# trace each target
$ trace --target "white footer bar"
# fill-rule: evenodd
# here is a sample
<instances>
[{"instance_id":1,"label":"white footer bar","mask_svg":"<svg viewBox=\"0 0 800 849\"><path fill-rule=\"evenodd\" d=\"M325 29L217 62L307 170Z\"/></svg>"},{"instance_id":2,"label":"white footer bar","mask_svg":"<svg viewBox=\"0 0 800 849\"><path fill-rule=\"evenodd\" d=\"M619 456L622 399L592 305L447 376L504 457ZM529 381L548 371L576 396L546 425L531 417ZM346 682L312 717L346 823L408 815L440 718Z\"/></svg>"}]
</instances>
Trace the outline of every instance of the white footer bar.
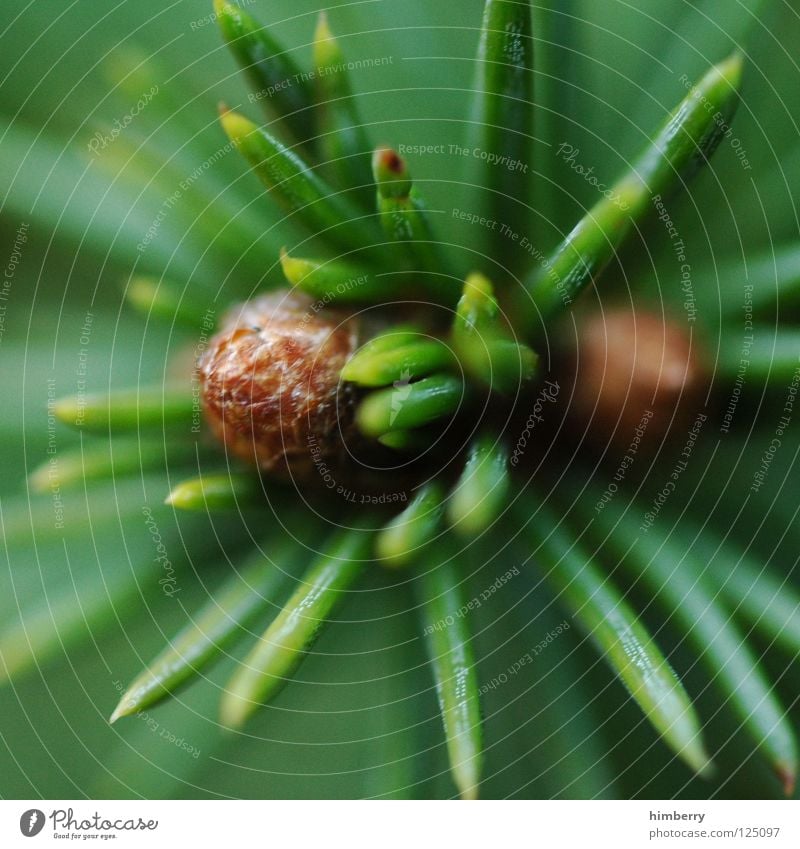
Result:
<instances>
[{"instance_id":1,"label":"white footer bar","mask_svg":"<svg viewBox=\"0 0 800 849\"><path fill-rule=\"evenodd\" d=\"M484 802L211 801L0 801L0 847L80 844L153 847L214 846L231 849L254 846L307 849L314 847L321 849L396 849L450 847L484 849L526 847L582 847L623 849L648 847L794 847L800 846L800 807L797 802L750 801L746 802L600 802L542 801Z\"/></svg>"}]
</instances>

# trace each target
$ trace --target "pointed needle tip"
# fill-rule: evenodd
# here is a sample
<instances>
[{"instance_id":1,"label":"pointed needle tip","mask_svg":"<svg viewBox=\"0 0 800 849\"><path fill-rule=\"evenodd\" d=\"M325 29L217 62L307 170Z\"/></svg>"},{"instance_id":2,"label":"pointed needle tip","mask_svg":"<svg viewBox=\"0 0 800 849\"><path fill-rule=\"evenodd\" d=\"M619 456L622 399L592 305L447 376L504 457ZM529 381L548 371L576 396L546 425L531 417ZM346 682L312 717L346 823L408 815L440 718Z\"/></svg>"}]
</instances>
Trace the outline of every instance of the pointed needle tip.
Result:
<instances>
[{"instance_id":1,"label":"pointed needle tip","mask_svg":"<svg viewBox=\"0 0 800 849\"><path fill-rule=\"evenodd\" d=\"M254 702L232 690L227 690L222 698L219 709L219 720L223 728L233 733L240 731L252 714L258 705Z\"/></svg>"},{"instance_id":2,"label":"pointed needle tip","mask_svg":"<svg viewBox=\"0 0 800 849\"><path fill-rule=\"evenodd\" d=\"M733 53L716 66L718 71L728 82L732 88L737 89L740 87L744 70L745 58L745 54L737 48Z\"/></svg>"},{"instance_id":3,"label":"pointed needle tip","mask_svg":"<svg viewBox=\"0 0 800 849\"><path fill-rule=\"evenodd\" d=\"M127 705L121 700L110 716L108 721L110 725L112 725L122 718L128 715L130 712Z\"/></svg>"},{"instance_id":4,"label":"pointed needle tip","mask_svg":"<svg viewBox=\"0 0 800 849\"><path fill-rule=\"evenodd\" d=\"M383 146L376 148L373 154L374 167L396 174L403 174L405 162L400 155L392 148Z\"/></svg>"},{"instance_id":5,"label":"pointed needle tip","mask_svg":"<svg viewBox=\"0 0 800 849\"><path fill-rule=\"evenodd\" d=\"M699 776L705 780L709 780L713 778L717 771L716 765L708 757L704 762L697 767L696 771Z\"/></svg>"},{"instance_id":6,"label":"pointed needle tip","mask_svg":"<svg viewBox=\"0 0 800 849\"><path fill-rule=\"evenodd\" d=\"M777 776L783 788L784 793L787 798L794 796L796 785L796 773L793 767L783 765L779 765L776 769Z\"/></svg>"},{"instance_id":7,"label":"pointed needle tip","mask_svg":"<svg viewBox=\"0 0 800 849\"><path fill-rule=\"evenodd\" d=\"M328 15L326 9L321 9L318 15L317 22L317 27L315 35L316 39L319 40L330 38L332 34L330 30Z\"/></svg>"}]
</instances>

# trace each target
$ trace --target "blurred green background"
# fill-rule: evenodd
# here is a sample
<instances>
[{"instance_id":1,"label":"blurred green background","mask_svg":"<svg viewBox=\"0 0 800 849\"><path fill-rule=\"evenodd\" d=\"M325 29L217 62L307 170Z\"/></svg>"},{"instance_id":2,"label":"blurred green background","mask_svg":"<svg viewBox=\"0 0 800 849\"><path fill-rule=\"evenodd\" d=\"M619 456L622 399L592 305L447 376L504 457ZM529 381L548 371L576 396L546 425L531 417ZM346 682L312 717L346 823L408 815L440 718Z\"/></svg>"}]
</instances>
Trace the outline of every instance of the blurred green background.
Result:
<instances>
[{"instance_id":1,"label":"blurred green background","mask_svg":"<svg viewBox=\"0 0 800 849\"><path fill-rule=\"evenodd\" d=\"M122 289L132 270L174 278L200 305L222 305L276 279L277 248L292 238L236 156L224 156L173 203L146 251L136 249L181 182L226 143L215 116L221 98L258 118L203 0L127 0L106 4L35 0L0 8L0 224L5 265L22 226L27 234L9 289L0 348L5 389L0 414L2 528L5 544L0 551L0 624L19 667L0 692L0 793L6 797L332 797L452 795L438 714L404 580L375 574L322 638L294 683L241 734L225 735L215 722L219 688L236 662L236 655L148 717L107 725L119 691L219 582L236 550L254 534L251 518L177 517L160 504L171 483L169 474L111 483L99 490L63 493L64 528L52 498L28 493L24 476L48 457L48 447L80 445L80 437L48 419L47 399L86 390L164 382L174 376L174 359L197 340L133 314L123 304ZM694 234L691 259L710 305L740 297L744 264L798 239L800 89L796 59L800 25L795 3L705 0L566 0L535 4L541 141L531 182L541 248L551 247L593 199L594 189L545 150L544 142L570 141L603 177L613 178L685 93L682 74L693 80L737 47L749 56L745 91L734 129L751 168L727 144L672 210L681 232ZM734 734L721 776L710 786L694 780L672 759L578 635L570 630L538 661L534 671L486 698L487 756L485 795L533 797L723 796L773 792ZM467 141L473 66L482 3L477 0L370 0L324 4L302 0L256 0L246 5L307 65L317 12L325 7L349 59L390 57L391 62L352 73L375 143L418 145ZM509 586L480 610L476 638L482 678L490 680L563 619L553 598L536 584L521 610ZM615 286L677 305L681 299L669 237L656 225L630 252ZM423 155L411 164L445 239L468 246L471 232L447 215L464 193L461 159ZM151 506L177 571L181 594L165 598L140 510ZM150 85L160 93L99 157L87 147L95 133L108 133ZM698 700L719 742L730 733L708 692ZM797 693L797 669L779 667L789 693ZM708 338L716 339L712 307Z\"/></svg>"}]
</instances>

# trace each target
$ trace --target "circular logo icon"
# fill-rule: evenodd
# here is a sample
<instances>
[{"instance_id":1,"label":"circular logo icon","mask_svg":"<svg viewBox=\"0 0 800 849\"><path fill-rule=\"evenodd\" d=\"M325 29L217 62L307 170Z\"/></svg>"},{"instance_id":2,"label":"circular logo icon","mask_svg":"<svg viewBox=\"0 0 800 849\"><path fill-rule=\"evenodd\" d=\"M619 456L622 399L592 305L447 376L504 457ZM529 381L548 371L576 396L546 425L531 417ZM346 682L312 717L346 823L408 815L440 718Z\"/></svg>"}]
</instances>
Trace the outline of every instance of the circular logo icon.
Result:
<instances>
[{"instance_id":1,"label":"circular logo icon","mask_svg":"<svg viewBox=\"0 0 800 849\"><path fill-rule=\"evenodd\" d=\"M31 809L24 812L20 818L20 829L22 834L28 837L37 836L44 826L45 822L45 815L40 809Z\"/></svg>"}]
</instances>

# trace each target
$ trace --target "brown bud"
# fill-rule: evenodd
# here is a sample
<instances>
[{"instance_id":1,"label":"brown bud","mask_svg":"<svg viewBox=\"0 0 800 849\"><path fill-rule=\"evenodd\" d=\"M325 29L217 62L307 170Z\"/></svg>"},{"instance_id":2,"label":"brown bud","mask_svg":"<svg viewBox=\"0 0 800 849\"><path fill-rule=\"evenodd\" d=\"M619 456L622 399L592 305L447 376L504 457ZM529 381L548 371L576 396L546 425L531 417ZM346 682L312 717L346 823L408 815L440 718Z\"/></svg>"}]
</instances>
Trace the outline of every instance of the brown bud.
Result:
<instances>
[{"instance_id":1,"label":"brown bud","mask_svg":"<svg viewBox=\"0 0 800 849\"><path fill-rule=\"evenodd\" d=\"M231 453L266 470L304 476L312 467L314 459L338 452L352 419L352 402L348 390L340 386L339 375L346 361L358 345L358 321L336 310L316 307L312 299L302 293L277 291L233 308L224 318L220 332L214 336L197 364L204 408L211 429Z\"/></svg>"},{"instance_id":2,"label":"brown bud","mask_svg":"<svg viewBox=\"0 0 800 849\"><path fill-rule=\"evenodd\" d=\"M690 334L687 328L651 312L638 309L634 311L621 307L580 317L579 321L577 355L573 361L574 394L571 405L580 422L605 439L612 436L622 442L629 441L632 434L645 418L649 437L663 436L672 424L681 424L688 412L702 401L702 394L707 386L707 376L698 347L697 337Z\"/></svg>"}]
</instances>

